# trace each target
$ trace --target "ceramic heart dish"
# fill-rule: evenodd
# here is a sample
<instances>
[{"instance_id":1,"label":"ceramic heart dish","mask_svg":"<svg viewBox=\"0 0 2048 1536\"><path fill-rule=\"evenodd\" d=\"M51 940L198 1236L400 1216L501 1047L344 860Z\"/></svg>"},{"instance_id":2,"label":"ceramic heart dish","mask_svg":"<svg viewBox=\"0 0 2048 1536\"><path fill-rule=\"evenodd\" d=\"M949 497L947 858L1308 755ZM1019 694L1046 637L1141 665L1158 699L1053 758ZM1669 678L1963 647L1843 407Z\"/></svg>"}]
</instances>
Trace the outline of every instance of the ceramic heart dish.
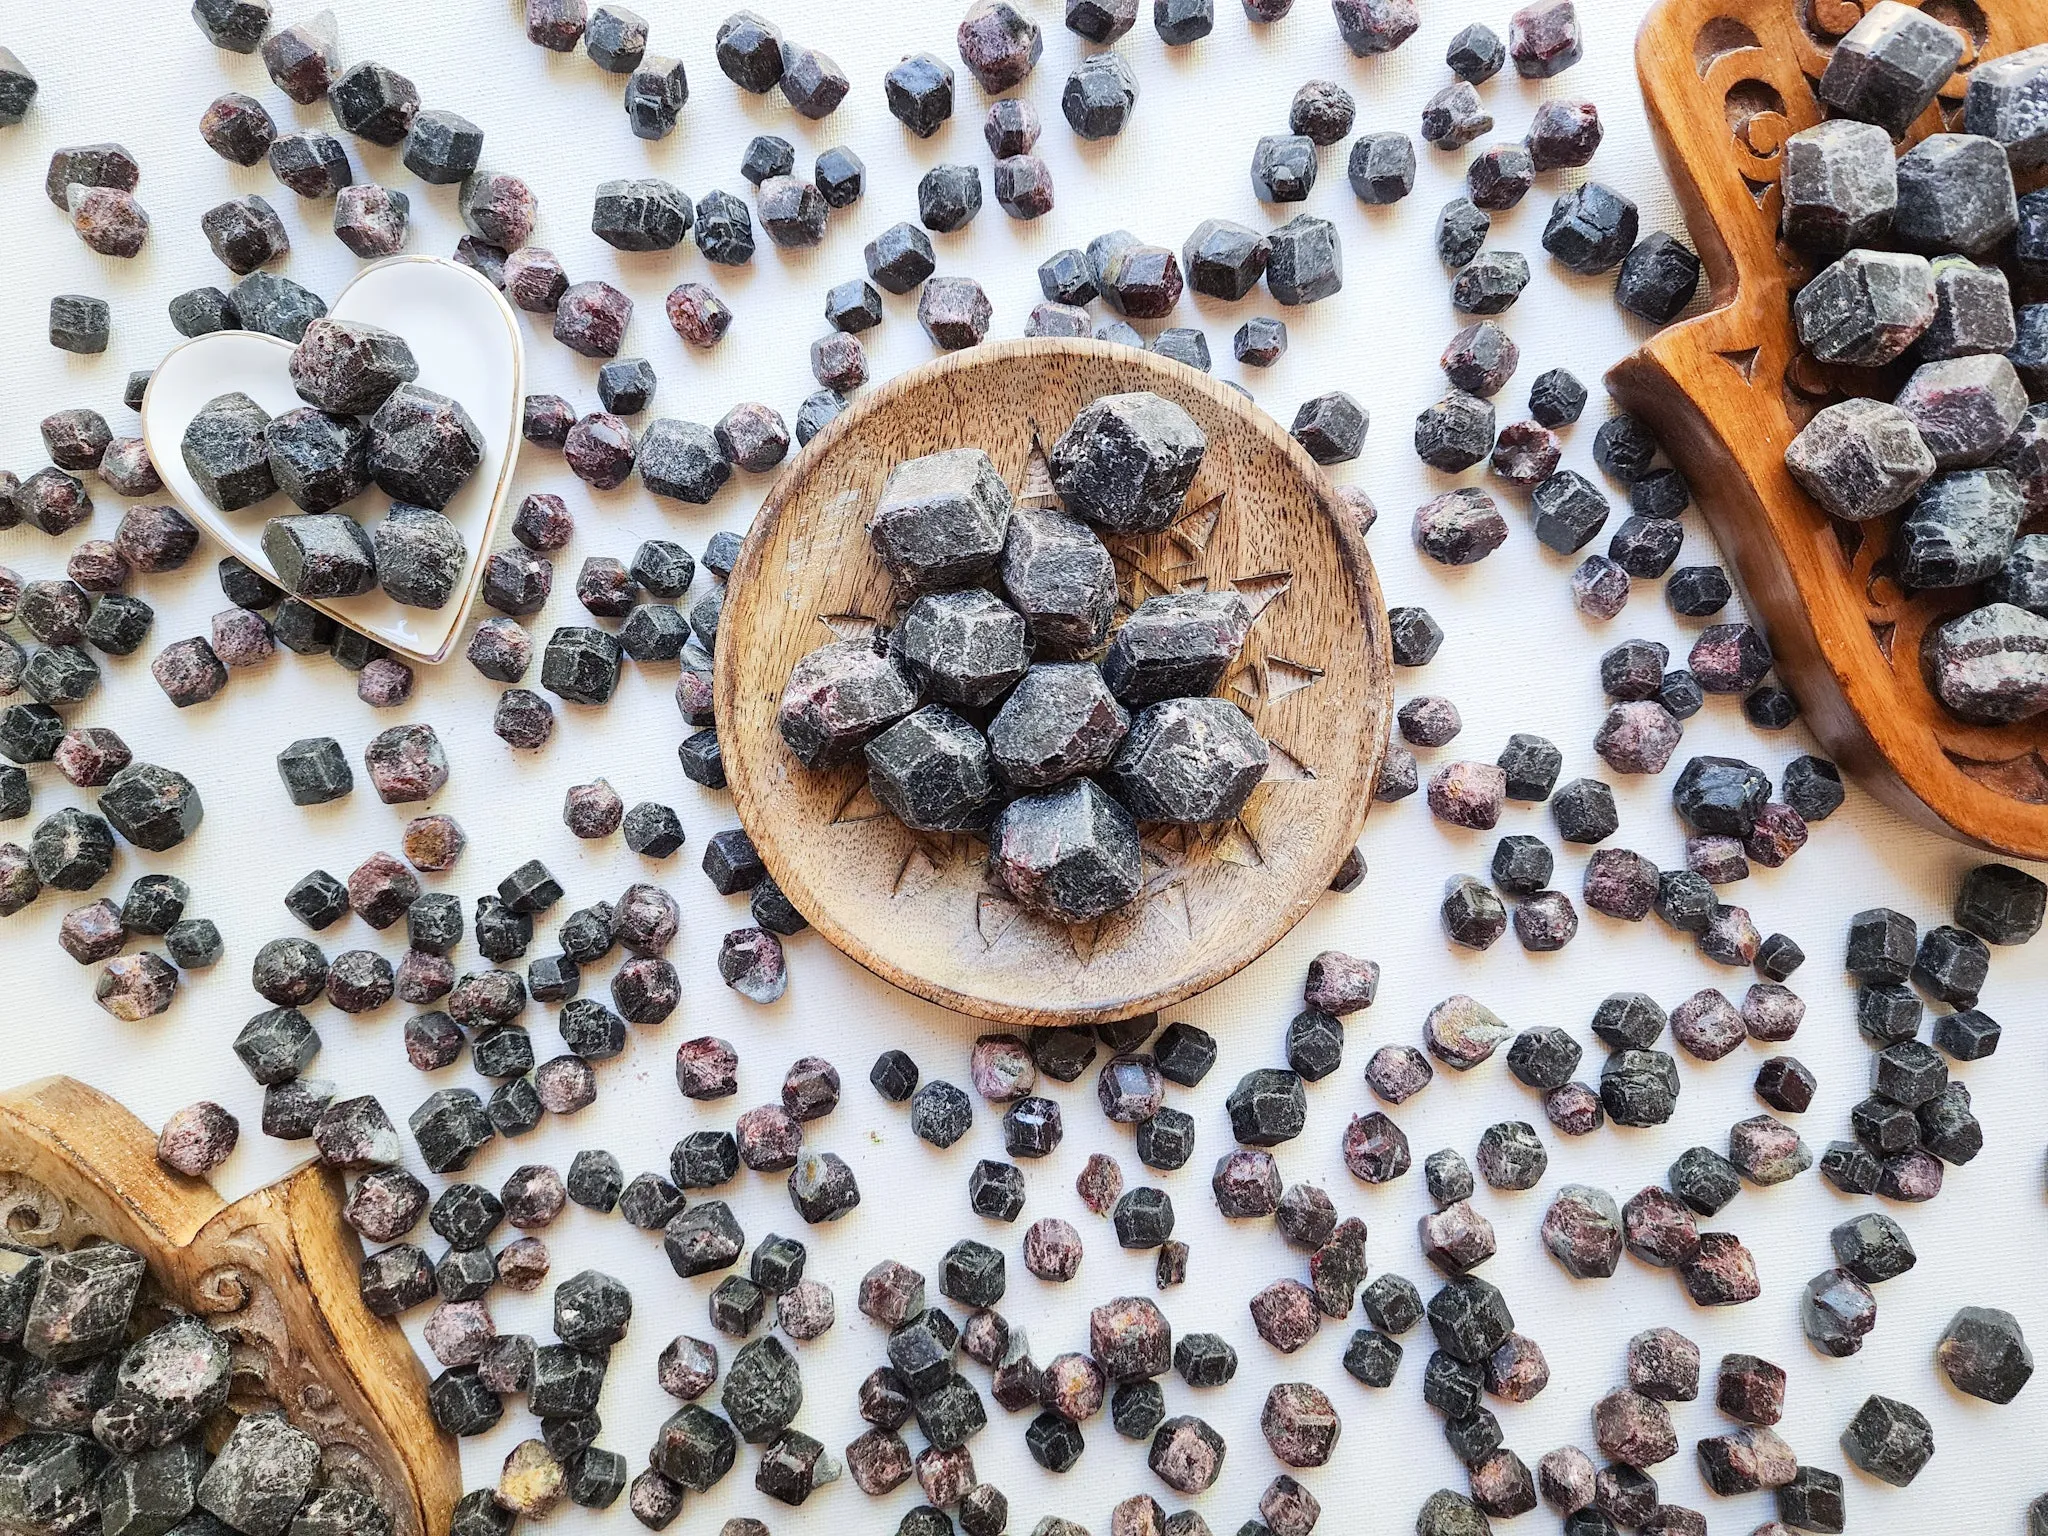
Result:
<instances>
[{"instance_id":1,"label":"ceramic heart dish","mask_svg":"<svg viewBox=\"0 0 2048 1536\"><path fill-rule=\"evenodd\" d=\"M356 597L305 600L410 660L437 664L449 655L472 600L513 475L519 443L524 384L523 340L511 308L490 282L473 270L436 257L394 257L362 270L334 301L328 316L379 327L404 337L418 365L417 385L462 403L483 441L482 461L442 510L463 537L466 564L447 603L433 609L402 605L377 588ZM276 573L261 546L266 522L298 511L281 492L230 513L216 506L187 466L181 447L187 428L210 401L240 391L273 417L304 405L287 372L293 344L259 332L235 329L195 337L171 351L155 369L142 408L143 436L165 489L193 521L249 566L275 581ZM374 487L335 509L368 526L382 517L393 499Z\"/></svg>"}]
</instances>

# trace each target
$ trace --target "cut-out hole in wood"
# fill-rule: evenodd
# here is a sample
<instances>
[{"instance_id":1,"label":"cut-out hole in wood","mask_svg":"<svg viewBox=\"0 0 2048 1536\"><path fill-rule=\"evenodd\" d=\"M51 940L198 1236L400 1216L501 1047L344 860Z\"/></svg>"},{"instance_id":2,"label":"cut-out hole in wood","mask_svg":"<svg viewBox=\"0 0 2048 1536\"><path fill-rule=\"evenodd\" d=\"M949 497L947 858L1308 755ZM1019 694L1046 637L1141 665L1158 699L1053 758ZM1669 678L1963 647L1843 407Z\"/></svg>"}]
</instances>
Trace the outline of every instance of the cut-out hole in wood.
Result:
<instances>
[{"instance_id":1,"label":"cut-out hole in wood","mask_svg":"<svg viewBox=\"0 0 2048 1536\"><path fill-rule=\"evenodd\" d=\"M1189 510L1168 529L1171 537L1197 556L1204 553L1219 524L1225 500L1220 494Z\"/></svg>"},{"instance_id":2,"label":"cut-out hole in wood","mask_svg":"<svg viewBox=\"0 0 2048 1536\"><path fill-rule=\"evenodd\" d=\"M1265 863L1264 853L1249 826L1241 817L1222 829L1215 846L1215 857L1222 861L1244 867L1259 867Z\"/></svg>"},{"instance_id":3,"label":"cut-out hole in wood","mask_svg":"<svg viewBox=\"0 0 2048 1536\"><path fill-rule=\"evenodd\" d=\"M1973 759L1944 746L1944 753L1958 769L1973 780L2013 799L2029 804L2048 804L2048 765L2038 751L2031 751L2000 761Z\"/></svg>"},{"instance_id":4,"label":"cut-out hole in wood","mask_svg":"<svg viewBox=\"0 0 2048 1536\"><path fill-rule=\"evenodd\" d=\"M1292 572L1282 570L1235 579L1231 584L1243 599L1255 620L1290 589L1294 580Z\"/></svg>"},{"instance_id":5,"label":"cut-out hole in wood","mask_svg":"<svg viewBox=\"0 0 2048 1536\"><path fill-rule=\"evenodd\" d=\"M1897 624L1889 622L1871 622L1869 626L1874 640L1880 652L1889 664L1893 658L1893 645Z\"/></svg>"},{"instance_id":6,"label":"cut-out hole in wood","mask_svg":"<svg viewBox=\"0 0 2048 1536\"><path fill-rule=\"evenodd\" d=\"M1863 546L1864 537L1860 524L1837 518L1831 518L1828 523L1846 562L1853 565Z\"/></svg>"},{"instance_id":7,"label":"cut-out hole in wood","mask_svg":"<svg viewBox=\"0 0 2048 1536\"><path fill-rule=\"evenodd\" d=\"M871 638L880 627L880 621L872 617L856 614L833 614L819 616L819 622L840 641L859 640Z\"/></svg>"},{"instance_id":8,"label":"cut-out hole in wood","mask_svg":"<svg viewBox=\"0 0 2048 1536\"><path fill-rule=\"evenodd\" d=\"M939 873L938 866L922 844L912 846L906 854L897 874L891 894L898 898L915 894L925 888Z\"/></svg>"},{"instance_id":9,"label":"cut-out hole in wood","mask_svg":"<svg viewBox=\"0 0 2048 1536\"><path fill-rule=\"evenodd\" d=\"M1721 351L1717 354L1739 373L1746 382L1754 382L1755 371L1760 352L1760 347L1752 346L1747 348Z\"/></svg>"},{"instance_id":10,"label":"cut-out hole in wood","mask_svg":"<svg viewBox=\"0 0 2048 1536\"><path fill-rule=\"evenodd\" d=\"M1279 743L1268 738L1268 767L1265 782L1312 781L1317 780L1317 775L1303 762Z\"/></svg>"},{"instance_id":11,"label":"cut-out hole in wood","mask_svg":"<svg viewBox=\"0 0 2048 1536\"><path fill-rule=\"evenodd\" d=\"M1753 30L1737 18L1719 16L1708 19L1695 37L1693 53L1697 73L1703 80L1719 60L1729 54L1760 47L1759 40Z\"/></svg>"},{"instance_id":12,"label":"cut-out hole in wood","mask_svg":"<svg viewBox=\"0 0 2048 1536\"><path fill-rule=\"evenodd\" d=\"M1014 903L988 892L981 892L977 897L976 920L977 931L985 946L992 949L1016 921L1020 910Z\"/></svg>"},{"instance_id":13,"label":"cut-out hole in wood","mask_svg":"<svg viewBox=\"0 0 2048 1536\"><path fill-rule=\"evenodd\" d=\"M1265 667L1265 689L1268 700L1275 703L1312 686L1324 676L1322 669L1277 656L1267 656Z\"/></svg>"},{"instance_id":14,"label":"cut-out hole in wood","mask_svg":"<svg viewBox=\"0 0 2048 1536\"><path fill-rule=\"evenodd\" d=\"M1058 501L1047 457L1036 433L1026 460L1015 499L1040 507L1047 508L1056 506Z\"/></svg>"},{"instance_id":15,"label":"cut-out hole in wood","mask_svg":"<svg viewBox=\"0 0 2048 1536\"><path fill-rule=\"evenodd\" d=\"M868 780L864 774L852 784L834 814L833 825L871 820L884 814L884 809L873 795Z\"/></svg>"}]
</instances>

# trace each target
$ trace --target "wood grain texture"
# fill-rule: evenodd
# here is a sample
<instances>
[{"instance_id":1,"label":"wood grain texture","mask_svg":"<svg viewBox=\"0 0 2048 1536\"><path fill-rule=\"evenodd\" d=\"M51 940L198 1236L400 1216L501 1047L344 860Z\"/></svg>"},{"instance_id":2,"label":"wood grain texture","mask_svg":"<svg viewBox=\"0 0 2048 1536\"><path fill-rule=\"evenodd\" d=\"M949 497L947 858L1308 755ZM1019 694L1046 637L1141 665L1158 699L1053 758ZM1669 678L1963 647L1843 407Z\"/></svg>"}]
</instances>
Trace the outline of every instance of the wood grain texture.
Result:
<instances>
[{"instance_id":1,"label":"wood grain texture","mask_svg":"<svg viewBox=\"0 0 2048 1536\"><path fill-rule=\"evenodd\" d=\"M2027 858L2048 858L2048 717L2008 726L1974 727L1951 716L1929 690L1920 665L1923 636L1972 602L1964 593L1903 593L1887 551L1895 519L1854 525L1833 521L1796 484L1782 462L1786 446L1816 411L1851 394L1893 394L1904 372L1826 368L1800 352L1789 301L1814 267L1777 238L1782 206L1778 182L1784 139L1823 118L1813 91L1834 43L1862 17L1866 0L1663 0L1640 32L1636 58L1652 127L1711 285L1711 311L1665 330L1608 374L1608 387L1625 408L1649 421L1685 474L1808 721L1828 750L1888 804L1926 825L1987 849ZM1908 143L1954 126L1973 64L2048 39L2048 0L1926 0L1922 7L1965 36L1962 66L1908 136Z\"/></svg>"},{"instance_id":2,"label":"wood grain texture","mask_svg":"<svg viewBox=\"0 0 2048 1536\"><path fill-rule=\"evenodd\" d=\"M1158 1008L1213 986L1265 951L1313 906L1358 835L1368 811L1391 720L1391 655L1383 604L1362 540L1327 479L1282 427L1233 390L1183 365L1111 343L1039 340L986 345L939 360L866 395L806 448L762 508L732 575L717 646L716 711L726 770L742 820L785 894L836 947L897 986L961 1012L1018 1025L1102 1021ZM776 730L778 700L795 661L824 643L893 623L901 603L864 527L885 477L900 461L968 445L986 450L1022 504L1055 505L1044 455L1083 405L1102 395L1148 389L1180 403L1206 431L1209 446L1182 520L1161 534L1112 540L1123 612L1162 592L1234 585L1258 614L1243 652L1220 691L1244 707L1273 748L1270 772L1238 819L1217 829L1144 828L1145 891L1125 910L1073 928L1023 913L987 878L983 841L912 832L878 809L858 763L815 773L794 760Z\"/></svg>"},{"instance_id":3,"label":"wood grain texture","mask_svg":"<svg viewBox=\"0 0 2048 1536\"><path fill-rule=\"evenodd\" d=\"M323 1482L358 1487L391 1511L399 1536L441 1536L460 1491L460 1469L453 1441L439 1432L426 1408L426 1373L398 1325L372 1317L362 1306L356 1278L362 1250L341 1218L343 1183L336 1172L313 1163L229 1207L205 1182L168 1172L155 1158L155 1136L114 1100L73 1079L52 1077L0 1095L0 1224L17 1240L70 1247L87 1236L110 1238L142 1252L151 1267L143 1305L180 1307L198 1315L229 1341L233 1375L229 1405L237 1413L278 1410L322 1446Z\"/></svg>"}]
</instances>

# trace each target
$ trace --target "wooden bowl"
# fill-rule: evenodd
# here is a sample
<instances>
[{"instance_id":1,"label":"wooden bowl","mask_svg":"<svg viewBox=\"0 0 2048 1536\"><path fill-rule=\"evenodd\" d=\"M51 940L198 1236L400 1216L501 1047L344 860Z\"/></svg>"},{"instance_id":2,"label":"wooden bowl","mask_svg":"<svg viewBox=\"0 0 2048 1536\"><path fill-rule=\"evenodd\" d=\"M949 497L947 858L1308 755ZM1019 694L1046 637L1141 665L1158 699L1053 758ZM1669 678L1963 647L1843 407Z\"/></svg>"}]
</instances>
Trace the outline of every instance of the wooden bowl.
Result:
<instances>
[{"instance_id":1,"label":"wooden bowl","mask_svg":"<svg viewBox=\"0 0 2048 1536\"><path fill-rule=\"evenodd\" d=\"M59 1076L0 1093L0 1227L16 1241L70 1248L87 1236L115 1240L143 1254L150 1267L141 1305L169 1303L199 1316L229 1342L232 1376L229 1405L236 1413L277 1410L322 1447L322 1480L365 1491L391 1513L398 1536L443 1536L461 1487L455 1443L440 1432L427 1410L425 1370L397 1324L372 1317L361 1303L357 1280L362 1248L340 1217L344 1190L339 1175L316 1162L228 1207L206 1182L171 1173L155 1160L156 1137L120 1104L81 1082Z\"/></svg>"},{"instance_id":2,"label":"wooden bowl","mask_svg":"<svg viewBox=\"0 0 2048 1536\"><path fill-rule=\"evenodd\" d=\"M991 343L935 361L865 395L804 449L762 508L731 577L717 646L715 707L726 771L741 817L770 871L797 908L839 949L893 984L957 1011L1016 1025L1105 1021L1156 1009L1215 985L1267 950L1311 908L1358 837L1371 802L1391 715L1390 645L1384 608L1362 539L1325 476L1280 426L1235 391L1186 366L1126 347L1087 340ZM982 840L912 832L879 809L858 763L812 772L790 755L777 730L777 705L793 665L817 646L893 623L902 600L866 537L865 521L888 472L901 461L963 444L985 449L1022 504L1056 505L1044 455L1083 405L1101 396L1147 389L1182 404L1207 433L1208 449L1180 522L1160 534L1112 540L1124 613L1155 594L1234 585L1257 615L1240 660L1219 691L1242 705L1271 744L1271 768L1238 820L1217 828L1144 827L1145 889L1125 910L1073 927L1024 913L988 879Z\"/></svg>"},{"instance_id":3,"label":"wooden bowl","mask_svg":"<svg viewBox=\"0 0 2048 1536\"><path fill-rule=\"evenodd\" d=\"M1825 368L1800 352L1789 301L1813 268L1778 239L1783 140L1823 118L1813 91L1834 43L1861 18L1862 0L1663 0L1641 30L1636 57L1651 125L1709 277L1712 311L1665 330L1607 375L1612 394L1653 426L1690 484L1816 736L1884 801L1920 822L1970 843L2022 858L2048 858L2048 717L2006 726L1971 726L1948 713L1929 690L1920 666L1923 635L1971 603L1962 593L1903 593L1887 549L1895 520L1852 524L1831 519L1791 478L1782 457L1793 436L1818 410L1850 393L1872 393L1872 381ZM1925 0L1923 7L1965 35L1963 65L1909 134L1909 142L1955 126L1971 66L2048 38L2048 0Z\"/></svg>"}]
</instances>

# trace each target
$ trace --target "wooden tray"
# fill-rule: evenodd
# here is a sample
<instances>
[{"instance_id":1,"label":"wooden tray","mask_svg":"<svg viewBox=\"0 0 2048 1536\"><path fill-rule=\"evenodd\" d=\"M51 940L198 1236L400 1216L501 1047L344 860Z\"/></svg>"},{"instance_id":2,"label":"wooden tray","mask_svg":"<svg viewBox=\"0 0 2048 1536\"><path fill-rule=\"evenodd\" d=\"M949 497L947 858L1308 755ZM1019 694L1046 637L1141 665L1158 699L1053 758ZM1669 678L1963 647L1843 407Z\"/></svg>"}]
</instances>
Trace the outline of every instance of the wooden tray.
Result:
<instances>
[{"instance_id":1,"label":"wooden tray","mask_svg":"<svg viewBox=\"0 0 2048 1536\"><path fill-rule=\"evenodd\" d=\"M1834 44L1863 14L1862 0L1664 0L1641 29L1636 57L1650 121L1710 281L1712 311L1665 330L1608 374L1608 386L1625 408L1649 421L1682 468L1809 723L1827 748L1887 803L1926 825L1979 846L2030 859L2048 856L2048 717L2009 726L1973 727L1948 714L1930 692L1919 666L1923 635L1969 604L1961 594L1903 594L1887 554L1891 523L1833 521L1795 484L1781 457L1794 435L1820 408L1869 386L1799 354L1789 300L1811 269L1779 240L1781 146L1787 136L1823 118L1813 92ZM1957 120L1969 70L1977 61L2048 39L2048 0L1926 0L1922 8L1956 28L1967 39L1962 65L1908 137L1948 130Z\"/></svg>"},{"instance_id":2,"label":"wooden tray","mask_svg":"<svg viewBox=\"0 0 2048 1536\"><path fill-rule=\"evenodd\" d=\"M840 950L896 985L961 1012L1018 1025L1104 1021L1156 1009L1217 984L1266 950L1312 907L1363 828L1392 715L1390 649L1384 608L1363 542L1326 478L1282 427L1233 390L1186 366L1113 343L1037 340L984 345L934 362L865 395L807 446L762 508L732 574L717 647L716 710L726 769L741 817L773 875L799 910ZM1235 586L1258 614L1238 666L1220 690L1243 705L1273 748L1270 773L1237 820L1218 829L1145 828L1145 891L1128 909L1074 928L1023 913L987 879L985 843L970 837L915 834L879 810L858 763L813 773L791 757L775 726L779 699L794 662L821 644L893 623L900 600L865 534L866 519L889 469L909 458L967 444L987 451L1022 503L1054 504L1044 455L1082 405L1102 395L1149 389L1185 406L1210 442L1181 521L1161 534L1112 541L1125 611L1153 595L1199 586Z\"/></svg>"},{"instance_id":3,"label":"wooden tray","mask_svg":"<svg viewBox=\"0 0 2048 1536\"><path fill-rule=\"evenodd\" d=\"M198 1315L230 1342L232 1367L230 1407L238 1413L278 1409L322 1446L323 1482L355 1486L390 1510L398 1536L443 1536L461 1487L455 1443L437 1429L425 1404L426 1374L398 1325L373 1318L362 1306L356 1277L362 1249L341 1218L342 1180L315 1163L227 1207L207 1183L168 1172L155 1160L155 1136L120 1104L80 1082L59 1076L0 1094L0 1227L19 1242L69 1247L88 1235L112 1239L143 1253L151 1269L141 1306L169 1303Z\"/></svg>"}]
</instances>

